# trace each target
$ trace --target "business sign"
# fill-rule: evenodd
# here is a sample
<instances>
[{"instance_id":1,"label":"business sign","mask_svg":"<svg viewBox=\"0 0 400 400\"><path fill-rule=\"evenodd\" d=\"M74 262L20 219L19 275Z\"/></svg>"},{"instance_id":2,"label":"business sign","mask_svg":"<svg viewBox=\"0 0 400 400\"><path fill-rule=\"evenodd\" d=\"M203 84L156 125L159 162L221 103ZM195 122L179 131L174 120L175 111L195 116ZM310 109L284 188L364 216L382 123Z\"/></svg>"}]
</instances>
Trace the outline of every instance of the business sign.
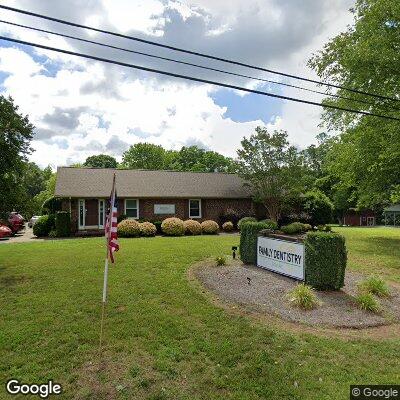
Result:
<instances>
[{"instance_id":1,"label":"business sign","mask_svg":"<svg viewBox=\"0 0 400 400\"><path fill-rule=\"evenodd\" d=\"M154 207L154 214L175 214L175 204L155 204Z\"/></svg>"},{"instance_id":2,"label":"business sign","mask_svg":"<svg viewBox=\"0 0 400 400\"><path fill-rule=\"evenodd\" d=\"M304 254L304 245L305 244L268 237L258 237L257 246L257 266L285 275L301 280L304 280L304 269L305 265Z\"/></svg>"}]
</instances>

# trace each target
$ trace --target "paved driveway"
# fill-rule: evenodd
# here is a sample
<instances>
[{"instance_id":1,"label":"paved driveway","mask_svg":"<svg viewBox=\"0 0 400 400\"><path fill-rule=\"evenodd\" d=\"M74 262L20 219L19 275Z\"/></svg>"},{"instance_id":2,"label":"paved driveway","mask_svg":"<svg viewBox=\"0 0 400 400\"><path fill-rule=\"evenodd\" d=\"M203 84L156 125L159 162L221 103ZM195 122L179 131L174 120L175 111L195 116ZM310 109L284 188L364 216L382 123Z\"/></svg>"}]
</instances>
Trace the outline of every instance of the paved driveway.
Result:
<instances>
[{"instance_id":1,"label":"paved driveway","mask_svg":"<svg viewBox=\"0 0 400 400\"><path fill-rule=\"evenodd\" d=\"M25 230L13 236L8 239L0 239L0 246L1 244L12 243L20 243L34 241L42 241L45 239L40 239L35 237L33 234L33 230L27 226L27 223L25 226Z\"/></svg>"}]
</instances>

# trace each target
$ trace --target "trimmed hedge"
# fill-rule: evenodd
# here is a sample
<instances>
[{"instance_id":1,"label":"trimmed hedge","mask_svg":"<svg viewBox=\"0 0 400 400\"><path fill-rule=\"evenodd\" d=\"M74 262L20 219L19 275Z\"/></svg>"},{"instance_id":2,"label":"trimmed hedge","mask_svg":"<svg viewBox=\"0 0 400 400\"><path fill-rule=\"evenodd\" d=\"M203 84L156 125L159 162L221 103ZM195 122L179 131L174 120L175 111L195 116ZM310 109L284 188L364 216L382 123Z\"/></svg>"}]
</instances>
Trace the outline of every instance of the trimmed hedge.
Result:
<instances>
[{"instance_id":1,"label":"trimmed hedge","mask_svg":"<svg viewBox=\"0 0 400 400\"><path fill-rule=\"evenodd\" d=\"M55 222L55 228L57 237L66 237L70 236L71 232L71 222L70 213L66 211L59 211L56 213Z\"/></svg>"},{"instance_id":2,"label":"trimmed hedge","mask_svg":"<svg viewBox=\"0 0 400 400\"><path fill-rule=\"evenodd\" d=\"M264 223L268 225L268 229L275 230L279 229L278 228L278 223L270 219L263 219L265 220L261 220L258 222Z\"/></svg>"},{"instance_id":3,"label":"trimmed hedge","mask_svg":"<svg viewBox=\"0 0 400 400\"><path fill-rule=\"evenodd\" d=\"M306 231L308 227L308 223L307 225L300 222L294 222L292 223L281 227L281 231L285 233L286 234L296 234L301 233Z\"/></svg>"},{"instance_id":4,"label":"trimmed hedge","mask_svg":"<svg viewBox=\"0 0 400 400\"><path fill-rule=\"evenodd\" d=\"M241 228L244 223L251 222L257 222L257 219L254 217L244 217L240 219L237 224L238 229L241 230Z\"/></svg>"},{"instance_id":5,"label":"trimmed hedge","mask_svg":"<svg viewBox=\"0 0 400 400\"><path fill-rule=\"evenodd\" d=\"M219 230L219 226L218 223L212 220L206 220L201 223L201 226L203 234L218 234Z\"/></svg>"},{"instance_id":6,"label":"trimmed hedge","mask_svg":"<svg viewBox=\"0 0 400 400\"><path fill-rule=\"evenodd\" d=\"M305 247L305 260L306 264L305 273L305 283L313 287L318 290L338 290L344 286L344 281L347 258L347 252L345 244L345 240L343 236L335 233L321 232L308 232L304 241Z\"/></svg>"},{"instance_id":7,"label":"trimmed hedge","mask_svg":"<svg viewBox=\"0 0 400 400\"><path fill-rule=\"evenodd\" d=\"M184 223L185 233L189 235L201 235L202 233L202 229L201 224L197 221L189 219L189 220L184 221Z\"/></svg>"},{"instance_id":8,"label":"trimmed hedge","mask_svg":"<svg viewBox=\"0 0 400 400\"><path fill-rule=\"evenodd\" d=\"M225 222L222 226L223 231L228 232L232 232L234 229L234 224L230 221L226 221L228 222Z\"/></svg>"},{"instance_id":9,"label":"trimmed hedge","mask_svg":"<svg viewBox=\"0 0 400 400\"><path fill-rule=\"evenodd\" d=\"M153 223L149 222L146 221L146 222L139 223L141 237L142 236L148 237L155 236L157 232L157 228L156 227Z\"/></svg>"},{"instance_id":10,"label":"trimmed hedge","mask_svg":"<svg viewBox=\"0 0 400 400\"><path fill-rule=\"evenodd\" d=\"M50 214L48 215L44 215L42 216L38 219L33 227L33 234L38 237L47 237L51 231L55 229L55 216L54 214Z\"/></svg>"},{"instance_id":11,"label":"trimmed hedge","mask_svg":"<svg viewBox=\"0 0 400 400\"><path fill-rule=\"evenodd\" d=\"M264 229L268 229L268 224L261 222L247 222L241 225L240 244L239 248L241 260L246 263L256 264L257 260L257 237L259 232Z\"/></svg>"},{"instance_id":12,"label":"trimmed hedge","mask_svg":"<svg viewBox=\"0 0 400 400\"><path fill-rule=\"evenodd\" d=\"M125 219L118 223L118 235L121 237L136 237L140 236L140 227L139 223L135 220L131 219Z\"/></svg>"},{"instance_id":13,"label":"trimmed hedge","mask_svg":"<svg viewBox=\"0 0 400 400\"><path fill-rule=\"evenodd\" d=\"M162 222L161 226L163 233L169 236L183 236L185 232L185 229L183 221L179 218L171 217L172 218L167 218Z\"/></svg>"}]
</instances>

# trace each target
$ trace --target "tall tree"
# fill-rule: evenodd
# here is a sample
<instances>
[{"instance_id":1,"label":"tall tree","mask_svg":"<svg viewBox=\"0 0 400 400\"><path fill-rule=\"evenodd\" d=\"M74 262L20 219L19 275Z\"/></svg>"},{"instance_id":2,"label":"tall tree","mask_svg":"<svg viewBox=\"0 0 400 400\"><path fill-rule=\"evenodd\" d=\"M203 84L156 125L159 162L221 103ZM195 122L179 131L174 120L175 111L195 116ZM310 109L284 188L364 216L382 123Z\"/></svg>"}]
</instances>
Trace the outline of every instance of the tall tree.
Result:
<instances>
[{"instance_id":1,"label":"tall tree","mask_svg":"<svg viewBox=\"0 0 400 400\"><path fill-rule=\"evenodd\" d=\"M343 86L399 99L400 93L400 7L398 0L357 0L353 11L355 24L328 42L321 51L312 57L309 64L322 78ZM330 171L347 187L355 187L358 207L378 207L390 201L391 195L400 181L400 135L399 122L341 112L327 108L322 116L327 127L341 130L340 139L330 153ZM324 103L350 108L355 108L377 113L400 117L399 102L338 90L337 94L344 95L352 100L329 96ZM371 102L370 105L355 102L354 99Z\"/></svg>"},{"instance_id":2,"label":"tall tree","mask_svg":"<svg viewBox=\"0 0 400 400\"><path fill-rule=\"evenodd\" d=\"M27 160L27 155L31 154L30 142L33 136L34 127L29 121L28 117L22 115L18 112L18 108L11 97L6 98L0 94L0 216L4 217L7 213L16 207L23 191L21 185L21 174L24 162Z\"/></svg>"},{"instance_id":3,"label":"tall tree","mask_svg":"<svg viewBox=\"0 0 400 400\"><path fill-rule=\"evenodd\" d=\"M124 152L122 158L122 167L129 168L139 169L158 170L163 169L164 165L165 149L161 146L149 143L137 143Z\"/></svg>"},{"instance_id":4,"label":"tall tree","mask_svg":"<svg viewBox=\"0 0 400 400\"><path fill-rule=\"evenodd\" d=\"M117 162L115 158L111 156L104 154L100 154L98 155L94 155L86 158L86 159L83 165L84 167L99 168L117 168Z\"/></svg>"},{"instance_id":5,"label":"tall tree","mask_svg":"<svg viewBox=\"0 0 400 400\"><path fill-rule=\"evenodd\" d=\"M241 143L242 148L237 151L238 157L238 172L250 185L253 191L255 200L261 202L266 208L271 219L275 221L279 220L283 208L287 199L291 198L302 189L302 158L295 147L289 145L286 131L276 131L269 133L266 128L261 127L257 127L255 132L249 139L244 138Z\"/></svg>"}]
</instances>

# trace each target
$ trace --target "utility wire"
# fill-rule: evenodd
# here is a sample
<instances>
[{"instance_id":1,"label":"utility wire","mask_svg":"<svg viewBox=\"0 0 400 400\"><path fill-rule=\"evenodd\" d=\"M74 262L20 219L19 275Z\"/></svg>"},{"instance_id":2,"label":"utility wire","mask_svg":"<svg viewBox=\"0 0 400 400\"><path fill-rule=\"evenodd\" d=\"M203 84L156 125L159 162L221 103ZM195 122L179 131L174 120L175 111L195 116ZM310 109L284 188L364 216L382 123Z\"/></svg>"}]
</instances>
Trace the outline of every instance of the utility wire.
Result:
<instances>
[{"instance_id":1,"label":"utility wire","mask_svg":"<svg viewBox=\"0 0 400 400\"><path fill-rule=\"evenodd\" d=\"M93 27L64 20L12 7L0 5L0 8L27 15L75 27L91 30L97 32L115 36L136 41L143 43L160 47L184 53L202 57L219 61L244 67L271 73L316 84L344 90L364 95L392 101L400 102L400 99L367 92L338 85L322 81L319 81L303 77L268 69L240 62L199 52L189 50L173 46L163 44L133 36L126 35Z\"/></svg>"},{"instance_id":2,"label":"utility wire","mask_svg":"<svg viewBox=\"0 0 400 400\"><path fill-rule=\"evenodd\" d=\"M118 50L157 59L168 61L198 68L217 72L253 80L275 84L323 95L347 100L372 106L376 106L376 104L367 100L350 98L342 95L332 94L328 94L324 92L303 87L286 83L263 78L260 78L238 73L231 72L219 69L174 59L160 56L135 50L128 49L83 38L57 32L47 30L25 25L3 20L0 20L1 23L36 31L57 36L71 39L86 43L93 44L104 47ZM388 108L399 111L400 109L389 105ZM383 112L387 110L382 108Z\"/></svg>"},{"instance_id":3,"label":"utility wire","mask_svg":"<svg viewBox=\"0 0 400 400\"><path fill-rule=\"evenodd\" d=\"M242 91L292 101L305 104L355 113L363 115L379 117L385 119L400 121L400 119L395 117L373 113L325 104L276 94L258 90L250 89L243 87L204 79L186 75L169 72L161 70L123 62L86 54L52 47L31 42L0 36L0 39L7 41L44 49L56 52L80 57L103 62L122 66L135 69L188 80L196 82L204 83Z\"/></svg>"}]
</instances>

